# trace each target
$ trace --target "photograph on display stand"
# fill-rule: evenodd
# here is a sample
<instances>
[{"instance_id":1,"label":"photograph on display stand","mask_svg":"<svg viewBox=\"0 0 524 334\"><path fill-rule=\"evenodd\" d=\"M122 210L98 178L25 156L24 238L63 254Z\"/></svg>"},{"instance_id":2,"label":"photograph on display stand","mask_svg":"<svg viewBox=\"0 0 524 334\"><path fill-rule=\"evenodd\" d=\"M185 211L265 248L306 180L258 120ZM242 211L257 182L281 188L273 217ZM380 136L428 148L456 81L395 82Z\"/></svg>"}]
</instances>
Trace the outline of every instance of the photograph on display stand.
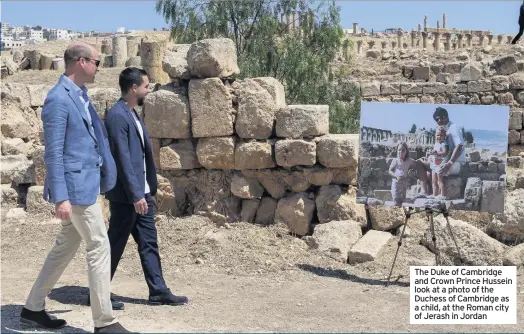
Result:
<instances>
[{"instance_id":1,"label":"photograph on display stand","mask_svg":"<svg viewBox=\"0 0 524 334\"><path fill-rule=\"evenodd\" d=\"M504 192L506 184L506 171L508 140L509 107L494 105L459 105L363 102L361 108L359 162L358 169L358 187L357 202L363 204L422 208L429 207L440 207L448 209L496 213L504 213Z\"/></svg>"}]
</instances>

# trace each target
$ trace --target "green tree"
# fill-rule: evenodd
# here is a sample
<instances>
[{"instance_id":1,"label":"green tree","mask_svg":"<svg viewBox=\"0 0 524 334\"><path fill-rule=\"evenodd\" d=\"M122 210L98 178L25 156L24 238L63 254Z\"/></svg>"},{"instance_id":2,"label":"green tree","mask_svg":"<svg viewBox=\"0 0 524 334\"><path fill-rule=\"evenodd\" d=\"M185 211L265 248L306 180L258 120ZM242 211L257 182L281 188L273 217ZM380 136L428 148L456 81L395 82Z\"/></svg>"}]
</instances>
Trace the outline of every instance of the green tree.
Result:
<instances>
[{"instance_id":1,"label":"green tree","mask_svg":"<svg viewBox=\"0 0 524 334\"><path fill-rule=\"evenodd\" d=\"M413 124L410 131L408 132L411 133L416 133L417 129L417 128L416 124Z\"/></svg>"},{"instance_id":2,"label":"green tree","mask_svg":"<svg viewBox=\"0 0 524 334\"><path fill-rule=\"evenodd\" d=\"M332 0L319 2L311 0L260 0L244 1L222 0L197 1L187 0L157 0L156 9L170 25L171 37L175 43L192 43L200 39L222 37L232 38L236 46L238 62L241 71L240 78L267 76L275 77L285 86L287 104L330 104L331 120L338 125L332 127L340 132L358 132L359 99L355 99L355 91L348 91L343 100L337 100L338 72L333 74L332 63L341 49L352 45L343 44L343 31L340 25L339 9ZM296 17L297 29L293 29L293 23L280 22L281 14L289 14L294 11L301 13L300 17ZM358 122L354 126L355 116Z\"/></svg>"}]
</instances>

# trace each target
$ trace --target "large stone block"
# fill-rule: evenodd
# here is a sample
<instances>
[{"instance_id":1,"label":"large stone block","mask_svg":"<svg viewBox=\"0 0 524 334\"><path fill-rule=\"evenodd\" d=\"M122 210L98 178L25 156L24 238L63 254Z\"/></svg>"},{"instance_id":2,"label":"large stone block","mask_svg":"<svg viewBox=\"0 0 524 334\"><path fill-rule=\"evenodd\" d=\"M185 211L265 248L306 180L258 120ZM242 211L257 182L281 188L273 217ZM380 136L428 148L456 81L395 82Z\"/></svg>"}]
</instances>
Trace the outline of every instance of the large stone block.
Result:
<instances>
[{"instance_id":1,"label":"large stone block","mask_svg":"<svg viewBox=\"0 0 524 334\"><path fill-rule=\"evenodd\" d=\"M217 137L213 138L203 138L199 139L196 150L199 163L204 167L208 169L217 169L230 170L235 168L235 149L236 137Z\"/></svg>"},{"instance_id":2,"label":"large stone block","mask_svg":"<svg viewBox=\"0 0 524 334\"><path fill-rule=\"evenodd\" d=\"M280 170L274 169L269 169L253 170L243 169L242 174L247 177L256 177L258 181L262 184L267 191L274 199L278 199L282 198L285 194L287 188L282 176Z\"/></svg>"},{"instance_id":3,"label":"large stone block","mask_svg":"<svg viewBox=\"0 0 524 334\"><path fill-rule=\"evenodd\" d=\"M172 78L177 78L186 80L190 78L190 75L188 67L188 62L187 58L188 52L191 46L190 44L175 44L173 45L168 45L162 62L162 69Z\"/></svg>"},{"instance_id":4,"label":"large stone block","mask_svg":"<svg viewBox=\"0 0 524 334\"><path fill-rule=\"evenodd\" d=\"M303 165L307 166L316 164L316 144L313 142L296 139L286 139L277 141L275 145L275 150L276 162L279 166L288 167Z\"/></svg>"},{"instance_id":5,"label":"large stone block","mask_svg":"<svg viewBox=\"0 0 524 334\"><path fill-rule=\"evenodd\" d=\"M320 136L329 133L329 106L325 105L289 105L289 106L279 109L276 115L276 136L284 138L296 138L312 136Z\"/></svg>"},{"instance_id":6,"label":"large stone block","mask_svg":"<svg viewBox=\"0 0 524 334\"><path fill-rule=\"evenodd\" d=\"M480 201L482 197L482 182L480 178L469 177L467 182L464 194L464 199L466 202L466 204L470 210L477 211L480 209Z\"/></svg>"},{"instance_id":7,"label":"large stone block","mask_svg":"<svg viewBox=\"0 0 524 334\"><path fill-rule=\"evenodd\" d=\"M274 223L275 217L278 201L271 197L263 197L261 200L257 210L255 219L255 223L260 224L266 225Z\"/></svg>"},{"instance_id":8,"label":"large stone block","mask_svg":"<svg viewBox=\"0 0 524 334\"><path fill-rule=\"evenodd\" d=\"M257 77L252 79L269 92L273 99L277 108L285 107L286 105L285 93L285 89L283 85L276 78L270 77Z\"/></svg>"},{"instance_id":9,"label":"large stone block","mask_svg":"<svg viewBox=\"0 0 524 334\"><path fill-rule=\"evenodd\" d=\"M514 73L518 71L517 63L515 58L514 56L506 55L508 56L504 56L494 59L493 64L497 74L500 75L509 75Z\"/></svg>"},{"instance_id":10,"label":"large stone block","mask_svg":"<svg viewBox=\"0 0 524 334\"><path fill-rule=\"evenodd\" d=\"M264 189L262 185L254 178L249 178L235 173L231 180L231 192L236 196L243 199L260 199L264 193Z\"/></svg>"},{"instance_id":11,"label":"large stone block","mask_svg":"<svg viewBox=\"0 0 524 334\"><path fill-rule=\"evenodd\" d=\"M446 84L454 83L455 81L454 75L449 73L438 73L436 77L436 82L440 82Z\"/></svg>"},{"instance_id":12,"label":"large stone block","mask_svg":"<svg viewBox=\"0 0 524 334\"><path fill-rule=\"evenodd\" d=\"M415 83L401 83L401 94L405 95L408 94L422 94L423 90L423 86L419 85Z\"/></svg>"},{"instance_id":13,"label":"large stone block","mask_svg":"<svg viewBox=\"0 0 524 334\"><path fill-rule=\"evenodd\" d=\"M27 107L21 107L17 104L6 104L2 103L1 126L1 132L4 137L9 138L19 138L28 139L36 136L38 130L37 125L40 120L37 120L35 115L31 108Z\"/></svg>"},{"instance_id":14,"label":"large stone block","mask_svg":"<svg viewBox=\"0 0 524 334\"><path fill-rule=\"evenodd\" d=\"M517 145L521 143L521 134L519 131L515 130L510 130L508 134L508 141L509 145Z\"/></svg>"},{"instance_id":15,"label":"large stone block","mask_svg":"<svg viewBox=\"0 0 524 334\"><path fill-rule=\"evenodd\" d=\"M159 90L149 94L146 98L144 107L145 111L145 124L151 137L160 138L182 139L191 137L191 131L190 127L191 121L191 115L189 106L189 102L186 96L166 90Z\"/></svg>"},{"instance_id":16,"label":"large stone block","mask_svg":"<svg viewBox=\"0 0 524 334\"><path fill-rule=\"evenodd\" d=\"M33 169L32 167L33 175L33 179L35 184L39 186L43 186L45 182L46 174L46 168L44 158L45 150L45 146L37 146L33 151L31 157L33 164Z\"/></svg>"},{"instance_id":17,"label":"large stone block","mask_svg":"<svg viewBox=\"0 0 524 334\"><path fill-rule=\"evenodd\" d=\"M463 191L463 178L459 176L449 176L444 178L444 185L446 197L450 199L459 199L463 198L462 189Z\"/></svg>"},{"instance_id":18,"label":"large stone block","mask_svg":"<svg viewBox=\"0 0 524 334\"><path fill-rule=\"evenodd\" d=\"M366 222L366 215L364 205L358 204L356 202L356 189L350 186L347 191L343 191L341 186L335 185L328 185L326 186L321 186L316 198L317 214L320 223L325 223L330 221L345 220L354 220L364 225Z\"/></svg>"},{"instance_id":19,"label":"large stone block","mask_svg":"<svg viewBox=\"0 0 524 334\"><path fill-rule=\"evenodd\" d=\"M524 241L524 219L521 218L524 217L524 189L517 189L512 191L507 192L504 205L504 212L497 213L490 225L487 226L487 232L494 236L498 240L512 244L522 242Z\"/></svg>"},{"instance_id":20,"label":"large stone block","mask_svg":"<svg viewBox=\"0 0 524 334\"><path fill-rule=\"evenodd\" d=\"M18 203L18 195L17 191L13 188L12 189L11 184L2 184L1 187L2 196L1 199L1 206L3 207L7 206L8 207L16 206Z\"/></svg>"},{"instance_id":21,"label":"large stone block","mask_svg":"<svg viewBox=\"0 0 524 334\"><path fill-rule=\"evenodd\" d=\"M491 78L492 84L492 89L495 91L499 91L508 90L510 86L509 78L506 76L494 76Z\"/></svg>"},{"instance_id":22,"label":"large stone block","mask_svg":"<svg viewBox=\"0 0 524 334\"><path fill-rule=\"evenodd\" d=\"M522 73L515 73L511 75L510 74L509 79L510 84L509 88L517 90L524 89L524 74Z\"/></svg>"},{"instance_id":23,"label":"large stone block","mask_svg":"<svg viewBox=\"0 0 524 334\"><path fill-rule=\"evenodd\" d=\"M492 81L483 79L484 80L470 81L468 83L468 92L473 93L479 92L483 92L492 91L491 82Z\"/></svg>"},{"instance_id":24,"label":"large stone block","mask_svg":"<svg viewBox=\"0 0 524 334\"><path fill-rule=\"evenodd\" d=\"M189 82L189 98L191 114L192 128L192 133L194 137L210 137L229 136L234 133L233 123L234 118L231 98L227 89L219 78L212 78L208 79L194 79Z\"/></svg>"},{"instance_id":25,"label":"large stone block","mask_svg":"<svg viewBox=\"0 0 524 334\"><path fill-rule=\"evenodd\" d=\"M43 199L43 195L44 187L42 186L33 186L29 187L26 200L26 210L29 214L36 215L41 214L45 214L49 216L52 216L54 212L54 205L48 202Z\"/></svg>"},{"instance_id":26,"label":"large stone block","mask_svg":"<svg viewBox=\"0 0 524 334\"><path fill-rule=\"evenodd\" d=\"M424 66L420 67L414 67L413 70L413 77L411 77L415 80L422 80L426 81L429 80L430 76L430 67L428 66Z\"/></svg>"},{"instance_id":27,"label":"large stone block","mask_svg":"<svg viewBox=\"0 0 524 334\"><path fill-rule=\"evenodd\" d=\"M200 168L201 166L198 159L193 141L189 139L175 141L171 145L160 148L160 170L184 170L189 169Z\"/></svg>"},{"instance_id":28,"label":"large stone block","mask_svg":"<svg viewBox=\"0 0 524 334\"><path fill-rule=\"evenodd\" d=\"M353 245L350 250L348 256L348 261L350 264L363 263L361 262L373 261L377 258L393 236L391 233L373 230L369 230L363 237L359 239L357 243Z\"/></svg>"},{"instance_id":29,"label":"large stone block","mask_svg":"<svg viewBox=\"0 0 524 334\"><path fill-rule=\"evenodd\" d=\"M509 129L512 130L521 130L523 127L523 111L520 109L511 109L509 115Z\"/></svg>"},{"instance_id":30,"label":"large stone block","mask_svg":"<svg viewBox=\"0 0 524 334\"><path fill-rule=\"evenodd\" d=\"M235 129L238 136L242 138L265 139L269 138L273 132L273 127L275 120L275 115L278 109L272 95L256 81L248 79L241 82L238 91L238 111L235 125Z\"/></svg>"},{"instance_id":31,"label":"large stone block","mask_svg":"<svg viewBox=\"0 0 524 334\"><path fill-rule=\"evenodd\" d=\"M275 222L285 224L290 228L291 232L302 236L308 234L310 230L311 222L312 221L315 208L315 202L309 198L308 193L298 193L289 197L281 198L278 203L275 216Z\"/></svg>"},{"instance_id":32,"label":"large stone block","mask_svg":"<svg viewBox=\"0 0 524 334\"><path fill-rule=\"evenodd\" d=\"M22 184L33 183L34 181L33 166L33 162L27 159L27 157L23 155L11 155L7 156L1 156L1 184L8 184L12 183L16 185Z\"/></svg>"},{"instance_id":33,"label":"large stone block","mask_svg":"<svg viewBox=\"0 0 524 334\"><path fill-rule=\"evenodd\" d=\"M514 101L514 99L513 94L510 92L506 92L504 93L500 93L497 98L498 99L498 103L502 105L512 105Z\"/></svg>"},{"instance_id":34,"label":"large stone block","mask_svg":"<svg viewBox=\"0 0 524 334\"><path fill-rule=\"evenodd\" d=\"M393 95L397 94L397 95L401 93L400 87L400 83L395 83L385 82L381 84L380 93L383 95Z\"/></svg>"},{"instance_id":35,"label":"large stone block","mask_svg":"<svg viewBox=\"0 0 524 334\"><path fill-rule=\"evenodd\" d=\"M257 169L272 168L277 166L273 158L272 147L270 143L264 142L248 142L244 143L239 143L235 150L235 168L239 170L246 169Z\"/></svg>"},{"instance_id":36,"label":"large stone block","mask_svg":"<svg viewBox=\"0 0 524 334\"><path fill-rule=\"evenodd\" d=\"M472 81L480 80L482 77L482 69L479 65L475 64L466 64L462 69L460 74L461 80L461 81L465 82Z\"/></svg>"},{"instance_id":37,"label":"large stone block","mask_svg":"<svg viewBox=\"0 0 524 334\"><path fill-rule=\"evenodd\" d=\"M505 183L501 181L482 181L482 189L481 210L482 212L497 213L504 213L504 199Z\"/></svg>"},{"instance_id":38,"label":"large stone block","mask_svg":"<svg viewBox=\"0 0 524 334\"><path fill-rule=\"evenodd\" d=\"M344 221L335 221L324 224L320 224L315 227L311 240L314 248L337 260L345 263L347 261L349 250L362 236L362 232L360 223L349 220Z\"/></svg>"},{"instance_id":39,"label":"large stone block","mask_svg":"<svg viewBox=\"0 0 524 334\"><path fill-rule=\"evenodd\" d=\"M424 94L434 94L445 93L448 88L449 90L449 86L439 82L429 82L422 86L423 91L421 92Z\"/></svg>"},{"instance_id":40,"label":"large stone block","mask_svg":"<svg viewBox=\"0 0 524 334\"><path fill-rule=\"evenodd\" d=\"M381 91L380 86L380 82L376 81L372 81L374 82L361 83L361 95L362 97L375 96L380 95Z\"/></svg>"},{"instance_id":41,"label":"large stone block","mask_svg":"<svg viewBox=\"0 0 524 334\"><path fill-rule=\"evenodd\" d=\"M521 244L514 246L511 247L504 255L503 265L507 266L511 266L522 267L524 264L524 243L521 243Z\"/></svg>"},{"instance_id":42,"label":"large stone block","mask_svg":"<svg viewBox=\"0 0 524 334\"><path fill-rule=\"evenodd\" d=\"M237 76L240 72L237 62L237 55L235 43L230 38L216 38L214 39L203 39L192 44L188 51L187 56L188 67L191 76L201 78L215 78L213 77L223 78Z\"/></svg>"},{"instance_id":43,"label":"large stone block","mask_svg":"<svg viewBox=\"0 0 524 334\"><path fill-rule=\"evenodd\" d=\"M336 168L349 167L356 166L358 160L359 140L359 134L331 134L329 135L323 136L317 139L317 153L318 161L323 165L327 167Z\"/></svg>"},{"instance_id":44,"label":"large stone block","mask_svg":"<svg viewBox=\"0 0 524 334\"><path fill-rule=\"evenodd\" d=\"M252 223L255 218L258 207L260 203L260 199L249 199L247 200L243 200L242 203L242 207L240 217L241 217L241 221L245 222Z\"/></svg>"},{"instance_id":45,"label":"large stone block","mask_svg":"<svg viewBox=\"0 0 524 334\"><path fill-rule=\"evenodd\" d=\"M3 155L27 155L28 152L32 146L31 142L26 143L23 139L19 138L12 138L8 139L4 139L1 144L1 150Z\"/></svg>"},{"instance_id":46,"label":"large stone block","mask_svg":"<svg viewBox=\"0 0 524 334\"><path fill-rule=\"evenodd\" d=\"M456 74L460 74L462 67L462 66L460 62L452 62L444 65L444 67L443 72L447 73Z\"/></svg>"}]
</instances>

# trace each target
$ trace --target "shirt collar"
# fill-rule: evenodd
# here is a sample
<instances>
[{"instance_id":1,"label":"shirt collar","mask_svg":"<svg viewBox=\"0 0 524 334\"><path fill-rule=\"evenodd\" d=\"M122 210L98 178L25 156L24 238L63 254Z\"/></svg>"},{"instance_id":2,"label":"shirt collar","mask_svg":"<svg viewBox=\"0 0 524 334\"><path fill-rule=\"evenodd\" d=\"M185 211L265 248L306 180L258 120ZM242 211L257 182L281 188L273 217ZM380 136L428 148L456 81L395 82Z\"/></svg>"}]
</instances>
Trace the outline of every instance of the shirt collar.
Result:
<instances>
[{"instance_id":1,"label":"shirt collar","mask_svg":"<svg viewBox=\"0 0 524 334\"><path fill-rule=\"evenodd\" d=\"M64 76L65 80L67 80L78 94L81 96L84 94L87 94L87 87L84 86L80 87L69 78L65 75Z\"/></svg>"}]
</instances>

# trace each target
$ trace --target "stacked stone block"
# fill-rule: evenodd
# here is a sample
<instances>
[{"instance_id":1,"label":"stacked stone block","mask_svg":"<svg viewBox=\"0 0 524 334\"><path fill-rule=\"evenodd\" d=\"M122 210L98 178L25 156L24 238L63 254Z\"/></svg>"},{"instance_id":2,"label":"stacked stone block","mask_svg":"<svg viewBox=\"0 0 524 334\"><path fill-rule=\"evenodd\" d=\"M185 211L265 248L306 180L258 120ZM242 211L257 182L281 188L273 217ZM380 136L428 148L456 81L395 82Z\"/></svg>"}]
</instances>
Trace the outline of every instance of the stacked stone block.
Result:
<instances>
[{"instance_id":1,"label":"stacked stone block","mask_svg":"<svg viewBox=\"0 0 524 334\"><path fill-rule=\"evenodd\" d=\"M355 168L358 160L358 135L329 135L329 107L321 105L286 105L283 85L274 78L266 77L235 80L239 73L234 43L227 39L197 41L189 47L171 46L163 63L174 83L162 86L145 100L145 122L153 143L155 159L162 178L169 180L172 202L160 209L183 214L214 212L224 216L230 221L246 221L264 224L279 222L286 223L295 234L304 235L310 232L313 224L327 222L337 218L364 221L364 215L357 209L348 210L348 206L357 206L349 193L356 182ZM187 55L178 54L182 48L187 50ZM319 210L323 213L320 218L317 214ZM173 195L178 189L178 196Z\"/></svg>"}]
</instances>

